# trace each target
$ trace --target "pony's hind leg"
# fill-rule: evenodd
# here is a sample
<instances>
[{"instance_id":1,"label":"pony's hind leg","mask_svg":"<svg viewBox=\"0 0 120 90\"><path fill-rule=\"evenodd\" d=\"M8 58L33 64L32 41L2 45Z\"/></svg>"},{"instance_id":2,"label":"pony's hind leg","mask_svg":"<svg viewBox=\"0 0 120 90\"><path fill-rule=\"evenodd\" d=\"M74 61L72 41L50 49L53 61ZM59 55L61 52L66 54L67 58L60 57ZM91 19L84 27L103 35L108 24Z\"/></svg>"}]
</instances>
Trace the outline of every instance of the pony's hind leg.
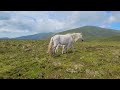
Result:
<instances>
[{"instance_id":1,"label":"pony's hind leg","mask_svg":"<svg viewBox=\"0 0 120 90\"><path fill-rule=\"evenodd\" d=\"M57 53L60 46L61 45L57 45L56 50L55 48L55 53Z\"/></svg>"},{"instance_id":2,"label":"pony's hind leg","mask_svg":"<svg viewBox=\"0 0 120 90\"><path fill-rule=\"evenodd\" d=\"M64 46L62 46L62 54L64 54Z\"/></svg>"},{"instance_id":3,"label":"pony's hind leg","mask_svg":"<svg viewBox=\"0 0 120 90\"><path fill-rule=\"evenodd\" d=\"M56 47L53 47L53 54L57 53L55 51Z\"/></svg>"},{"instance_id":4,"label":"pony's hind leg","mask_svg":"<svg viewBox=\"0 0 120 90\"><path fill-rule=\"evenodd\" d=\"M66 45L63 45L62 50L62 54L66 53L67 48Z\"/></svg>"},{"instance_id":5,"label":"pony's hind leg","mask_svg":"<svg viewBox=\"0 0 120 90\"><path fill-rule=\"evenodd\" d=\"M57 45L56 43L53 47L53 54L56 54L56 51Z\"/></svg>"}]
</instances>

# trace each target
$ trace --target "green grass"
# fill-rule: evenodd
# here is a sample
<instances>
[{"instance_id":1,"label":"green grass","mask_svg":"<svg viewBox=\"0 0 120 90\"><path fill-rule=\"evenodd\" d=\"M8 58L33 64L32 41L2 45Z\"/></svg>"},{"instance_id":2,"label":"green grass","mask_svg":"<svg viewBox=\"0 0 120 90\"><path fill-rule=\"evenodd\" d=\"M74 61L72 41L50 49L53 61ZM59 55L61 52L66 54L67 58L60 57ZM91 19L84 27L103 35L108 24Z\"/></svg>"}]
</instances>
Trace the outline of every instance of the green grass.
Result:
<instances>
[{"instance_id":1,"label":"green grass","mask_svg":"<svg viewBox=\"0 0 120 90\"><path fill-rule=\"evenodd\" d=\"M81 42L77 42L74 44L75 48L75 52L74 53L69 50L69 53L65 54L62 55L60 49L59 52L53 57L49 56L46 52L49 41L43 40L0 40L0 79L113 79L120 78L120 42L118 41L97 41Z\"/></svg>"}]
</instances>

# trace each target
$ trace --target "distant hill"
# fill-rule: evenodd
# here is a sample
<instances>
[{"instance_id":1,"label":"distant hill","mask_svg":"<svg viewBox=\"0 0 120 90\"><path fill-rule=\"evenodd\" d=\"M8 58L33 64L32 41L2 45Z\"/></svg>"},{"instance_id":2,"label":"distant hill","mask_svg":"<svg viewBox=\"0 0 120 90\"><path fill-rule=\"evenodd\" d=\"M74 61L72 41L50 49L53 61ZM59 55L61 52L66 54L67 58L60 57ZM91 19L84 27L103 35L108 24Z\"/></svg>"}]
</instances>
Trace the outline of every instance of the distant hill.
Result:
<instances>
[{"instance_id":1,"label":"distant hill","mask_svg":"<svg viewBox=\"0 0 120 90\"><path fill-rule=\"evenodd\" d=\"M11 38L5 37L1 38L0 39L1 40L9 40Z\"/></svg>"},{"instance_id":2,"label":"distant hill","mask_svg":"<svg viewBox=\"0 0 120 90\"><path fill-rule=\"evenodd\" d=\"M89 40L99 38L106 38L104 37L108 38L107 37L119 36L120 35L120 31L118 30L109 29L105 28L102 28L94 26L86 26L78 28L75 29L67 30L63 32L58 33L61 34L63 34L77 32L81 32L83 35L84 39Z\"/></svg>"},{"instance_id":3,"label":"distant hill","mask_svg":"<svg viewBox=\"0 0 120 90\"><path fill-rule=\"evenodd\" d=\"M25 39L38 40L43 40L48 38L55 33L50 33L52 32L48 33L40 33L32 35L24 36L18 37L14 39Z\"/></svg>"}]
</instances>

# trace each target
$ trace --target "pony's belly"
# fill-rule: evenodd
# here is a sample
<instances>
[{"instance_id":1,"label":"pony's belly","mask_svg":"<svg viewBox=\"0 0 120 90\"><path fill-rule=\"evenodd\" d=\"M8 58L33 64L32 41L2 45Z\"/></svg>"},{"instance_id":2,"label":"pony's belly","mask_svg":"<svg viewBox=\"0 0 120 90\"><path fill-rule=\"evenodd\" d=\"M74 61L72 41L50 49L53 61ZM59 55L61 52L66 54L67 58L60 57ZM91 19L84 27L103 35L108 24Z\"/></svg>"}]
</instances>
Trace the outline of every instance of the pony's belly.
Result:
<instances>
[{"instance_id":1,"label":"pony's belly","mask_svg":"<svg viewBox=\"0 0 120 90\"><path fill-rule=\"evenodd\" d=\"M70 40L67 40L59 42L63 45L66 45L70 43Z\"/></svg>"}]
</instances>

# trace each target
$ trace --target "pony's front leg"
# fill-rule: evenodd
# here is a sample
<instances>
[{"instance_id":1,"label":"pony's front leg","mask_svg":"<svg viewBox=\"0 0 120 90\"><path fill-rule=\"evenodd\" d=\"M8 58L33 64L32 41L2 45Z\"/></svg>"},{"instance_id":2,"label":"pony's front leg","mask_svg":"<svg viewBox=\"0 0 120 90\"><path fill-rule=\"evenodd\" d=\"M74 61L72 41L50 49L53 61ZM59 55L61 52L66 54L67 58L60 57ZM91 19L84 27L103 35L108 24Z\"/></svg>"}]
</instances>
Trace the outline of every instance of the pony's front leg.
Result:
<instances>
[{"instance_id":1,"label":"pony's front leg","mask_svg":"<svg viewBox=\"0 0 120 90\"><path fill-rule=\"evenodd\" d=\"M64 54L64 50L62 48L62 54Z\"/></svg>"},{"instance_id":2,"label":"pony's front leg","mask_svg":"<svg viewBox=\"0 0 120 90\"><path fill-rule=\"evenodd\" d=\"M75 53L75 49L73 45L71 45L73 53L74 51Z\"/></svg>"},{"instance_id":3,"label":"pony's front leg","mask_svg":"<svg viewBox=\"0 0 120 90\"><path fill-rule=\"evenodd\" d=\"M67 54L70 47L71 47L71 43L70 42L67 46L66 51Z\"/></svg>"}]
</instances>

